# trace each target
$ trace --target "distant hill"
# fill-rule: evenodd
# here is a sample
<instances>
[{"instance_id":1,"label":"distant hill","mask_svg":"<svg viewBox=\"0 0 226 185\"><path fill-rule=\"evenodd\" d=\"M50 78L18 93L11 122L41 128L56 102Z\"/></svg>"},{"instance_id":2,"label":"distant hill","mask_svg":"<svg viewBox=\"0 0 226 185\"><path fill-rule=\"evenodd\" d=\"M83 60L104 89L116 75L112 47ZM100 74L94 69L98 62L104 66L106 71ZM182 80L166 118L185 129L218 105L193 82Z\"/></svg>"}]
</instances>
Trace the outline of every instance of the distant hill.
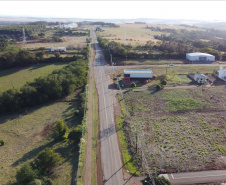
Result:
<instances>
[{"instance_id":1,"label":"distant hill","mask_svg":"<svg viewBox=\"0 0 226 185\"><path fill-rule=\"evenodd\" d=\"M224 30L226 30L226 22L219 22L215 23L210 23L196 24L196 26L213 29Z\"/></svg>"}]
</instances>

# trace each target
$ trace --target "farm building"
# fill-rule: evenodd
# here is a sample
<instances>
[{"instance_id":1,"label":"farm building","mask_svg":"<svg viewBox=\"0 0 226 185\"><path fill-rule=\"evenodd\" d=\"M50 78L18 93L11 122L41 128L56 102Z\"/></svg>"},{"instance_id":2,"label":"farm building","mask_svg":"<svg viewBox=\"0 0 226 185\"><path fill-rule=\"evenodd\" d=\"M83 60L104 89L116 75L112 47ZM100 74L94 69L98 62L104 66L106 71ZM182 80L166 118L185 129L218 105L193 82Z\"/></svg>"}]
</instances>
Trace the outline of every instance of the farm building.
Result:
<instances>
[{"instance_id":1,"label":"farm building","mask_svg":"<svg viewBox=\"0 0 226 185\"><path fill-rule=\"evenodd\" d=\"M207 80L209 78L204 75L199 73L195 73L194 76L194 80L198 82L199 83L205 83Z\"/></svg>"},{"instance_id":2,"label":"farm building","mask_svg":"<svg viewBox=\"0 0 226 185\"><path fill-rule=\"evenodd\" d=\"M186 59L190 61L196 61L207 62L207 61L211 62L215 61L215 56L211 55L212 54L202 53L187 53L186 55Z\"/></svg>"},{"instance_id":3,"label":"farm building","mask_svg":"<svg viewBox=\"0 0 226 185\"><path fill-rule=\"evenodd\" d=\"M66 51L66 47L52 47L51 50L51 52L55 52L56 51L61 52L65 52Z\"/></svg>"},{"instance_id":4,"label":"farm building","mask_svg":"<svg viewBox=\"0 0 226 185\"><path fill-rule=\"evenodd\" d=\"M217 70L217 73L218 77L222 79L226 79L226 69L223 69L221 66L218 72Z\"/></svg>"},{"instance_id":5,"label":"farm building","mask_svg":"<svg viewBox=\"0 0 226 185\"><path fill-rule=\"evenodd\" d=\"M126 82L130 82L130 79L148 79L153 78L153 72L150 70L135 70L125 69L124 72L124 81Z\"/></svg>"}]
</instances>

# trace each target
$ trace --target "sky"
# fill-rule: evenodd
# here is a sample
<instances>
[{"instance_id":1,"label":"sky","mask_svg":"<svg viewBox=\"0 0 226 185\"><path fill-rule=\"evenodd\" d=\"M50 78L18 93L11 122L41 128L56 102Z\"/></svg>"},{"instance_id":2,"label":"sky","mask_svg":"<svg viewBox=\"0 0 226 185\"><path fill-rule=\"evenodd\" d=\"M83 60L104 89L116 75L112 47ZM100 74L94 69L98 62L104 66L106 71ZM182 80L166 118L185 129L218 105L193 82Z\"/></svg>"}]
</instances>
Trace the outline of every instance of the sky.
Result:
<instances>
[{"instance_id":1,"label":"sky","mask_svg":"<svg viewBox=\"0 0 226 185\"><path fill-rule=\"evenodd\" d=\"M1 1L0 2L1 11L0 12L0 16L23 16L36 17L59 18L83 18L106 19L124 19L147 18L170 19L200 20L208 21L212 21L216 20L221 21L226 21L226 13L225 9L226 5L226 1L187 1L171 1L167 0L163 1L97 1L94 0L90 1L53 1L55 0L47 1Z\"/></svg>"}]
</instances>

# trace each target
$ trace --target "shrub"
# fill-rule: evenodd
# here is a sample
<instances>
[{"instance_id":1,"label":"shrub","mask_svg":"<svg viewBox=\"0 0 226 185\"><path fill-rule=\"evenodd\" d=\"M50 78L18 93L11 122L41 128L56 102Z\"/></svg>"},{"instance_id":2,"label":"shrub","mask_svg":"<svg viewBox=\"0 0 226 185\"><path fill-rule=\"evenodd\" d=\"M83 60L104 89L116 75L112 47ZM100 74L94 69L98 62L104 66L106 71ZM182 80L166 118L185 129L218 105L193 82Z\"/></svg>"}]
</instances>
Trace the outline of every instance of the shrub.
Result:
<instances>
[{"instance_id":1,"label":"shrub","mask_svg":"<svg viewBox=\"0 0 226 185\"><path fill-rule=\"evenodd\" d=\"M5 145L5 141L4 140L0 140L0 146L4 146Z\"/></svg>"},{"instance_id":2,"label":"shrub","mask_svg":"<svg viewBox=\"0 0 226 185\"><path fill-rule=\"evenodd\" d=\"M52 130L53 132L53 137L56 139L63 139L67 131L69 130L67 124L64 123L63 120L59 120L57 121L56 121L55 125Z\"/></svg>"},{"instance_id":3,"label":"shrub","mask_svg":"<svg viewBox=\"0 0 226 185\"><path fill-rule=\"evenodd\" d=\"M79 125L69 133L68 138L71 142L72 141L79 142L79 141L82 136L82 125Z\"/></svg>"},{"instance_id":4,"label":"shrub","mask_svg":"<svg viewBox=\"0 0 226 185\"><path fill-rule=\"evenodd\" d=\"M166 82L168 81L165 80L161 81L162 86L163 85L166 85L168 83Z\"/></svg>"},{"instance_id":5,"label":"shrub","mask_svg":"<svg viewBox=\"0 0 226 185\"><path fill-rule=\"evenodd\" d=\"M35 179L35 180L27 184L30 185L42 185L42 183L39 179Z\"/></svg>"},{"instance_id":6,"label":"shrub","mask_svg":"<svg viewBox=\"0 0 226 185\"><path fill-rule=\"evenodd\" d=\"M33 169L29 163L27 163L23 165L20 169L20 170L17 171L16 176L17 181L18 181L25 184L26 183L28 183L35 180L37 177L37 171L33 170Z\"/></svg>"},{"instance_id":7,"label":"shrub","mask_svg":"<svg viewBox=\"0 0 226 185\"><path fill-rule=\"evenodd\" d=\"M156 85L156 90L160 90L161 86L160 85Z\"/></svg>"},{"instance_id":8,"label":"shrub","mask_svg":"<svg viewBox=\"0 0 226 185\"><path fill-rule=\"evenodd\" d=\"M131 82L131 87L136 87L136 83L134 81L132 84Z\"/></svg>"},{"instance_id":9,"label":"shrub","mask_svg":"<svg viewBox=\"0 0 226 185\"><path fill-rule=\"evenodd\" d=\"M52 169L57 166L61 164L62 163L62 159L59 153L56 153L49 148L46 148L45 150L39 153L34 162L34 163L39 170L41 174L49 174Z\"/></svg>"},{"instance_id":10,"label":"shrub","mask_svg":"<svg viewBox=\"0 0 226 185\"><path fill-rule=\"evenodd\" d=\"M75 110L74 112L74 116L79 116L80 112L79 110Z\"/></svg>"},{"instance_id":11,"label":"shrub","mask_svg":"<svg viewBox=\"0 0 226 185\"><path fill-rule=\"evenodd\" d=\"M155 185L167 185L171 185L170 181L168 180L164 177L163 176L159 177L159 176L155 174L151 175L153 176L155 183ZM152 179L149 177L148 177L143 180L142 181L143 185L154 185L152 182Z\"/></svg>"}]
</instances>

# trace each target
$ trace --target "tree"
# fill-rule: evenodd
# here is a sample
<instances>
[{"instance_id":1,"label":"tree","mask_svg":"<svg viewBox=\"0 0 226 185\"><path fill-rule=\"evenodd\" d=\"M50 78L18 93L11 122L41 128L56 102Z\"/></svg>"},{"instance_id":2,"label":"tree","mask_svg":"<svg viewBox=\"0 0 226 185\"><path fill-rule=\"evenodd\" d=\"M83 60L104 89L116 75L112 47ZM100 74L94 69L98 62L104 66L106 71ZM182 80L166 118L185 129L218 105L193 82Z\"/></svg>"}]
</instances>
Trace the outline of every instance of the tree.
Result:
<instances>
[{"instance_id":1,"label":"tree","mask_svg":"<svg viewBox=\"0 0 226 185\"><path fill-rule=\"evenodd\" d=\"M54 55L57 59L60 58L60 53L59 52L55 52Z\"/></svg>"},{"instance_id":2,"label":"tree","mask_svg":"<svg viewBox=\"0 0 226 185\"><path fill-rule=\"evenodd\" d=\"M35 55L37 59L38 58L40 60L42 60L44 56L44 52L42 50L41 52L37 52Z\"/></svg>"},{"instance_id":3,"label":"tree","mask_svg":"<svg viewBox=\"0 0 226 185\"><path fill-rule=\"evenodd\" d=\"M53 128L53 134L54 138L58 139L62 139L65 135L68 130L69 130L67 124L64 123L63 120L58 120L57 122L56 120L55 126Z\"/></svg>"},{"instance_id":4,"label":"tree","mask_svg":"<svg viewBox=\"0 0 226 185\"><path fill-rule=\"evenodd\" d=\"M163 176L159 177L158 175L154 174L152 176L154 179L155 185L171 185L170 181L168 180L164 177ZM152 180L149 176L143 180L142 181L143 185L154 185Z\"/></svg>"},{"instance_id":5,"label":"tree","mask_svg":"<svg viewBox=\"0 0 226 185\"><path fill-rule=\"evenodd\" d=\"M23 165L20 169L20 170L17 171L16 176L17 181L18 181L24 184L27 183L31 182L31 181L35 180L36 177L37 179L37 171L33 170L33 169L29 163L27 163Z\"/></svg>"},{"instance_id":6,"label":"tree","mask_svg":"<svg viewBox=\"0 0 226 185\"><path fill-rule=\"evenodd\" d=\"M40 173L43 174L49 174L53 168L61 164L62 163L62 159L59 153L55 153L54 151L49 148L44 149L46 150L40 152L36 158L34 162L34 163L39 170Z\"/></svg>"},{"instance_id":7,"label":"tree","mask_svg":"<svg viewBox=\"0 0 226 185\"><path fill-rule=\"evenodd\" d=\"M79 125L69 133L68 138L71 142L72 141L79 142L79 141L82 136L82 125Z\"/></svg>"}]
</instances>

